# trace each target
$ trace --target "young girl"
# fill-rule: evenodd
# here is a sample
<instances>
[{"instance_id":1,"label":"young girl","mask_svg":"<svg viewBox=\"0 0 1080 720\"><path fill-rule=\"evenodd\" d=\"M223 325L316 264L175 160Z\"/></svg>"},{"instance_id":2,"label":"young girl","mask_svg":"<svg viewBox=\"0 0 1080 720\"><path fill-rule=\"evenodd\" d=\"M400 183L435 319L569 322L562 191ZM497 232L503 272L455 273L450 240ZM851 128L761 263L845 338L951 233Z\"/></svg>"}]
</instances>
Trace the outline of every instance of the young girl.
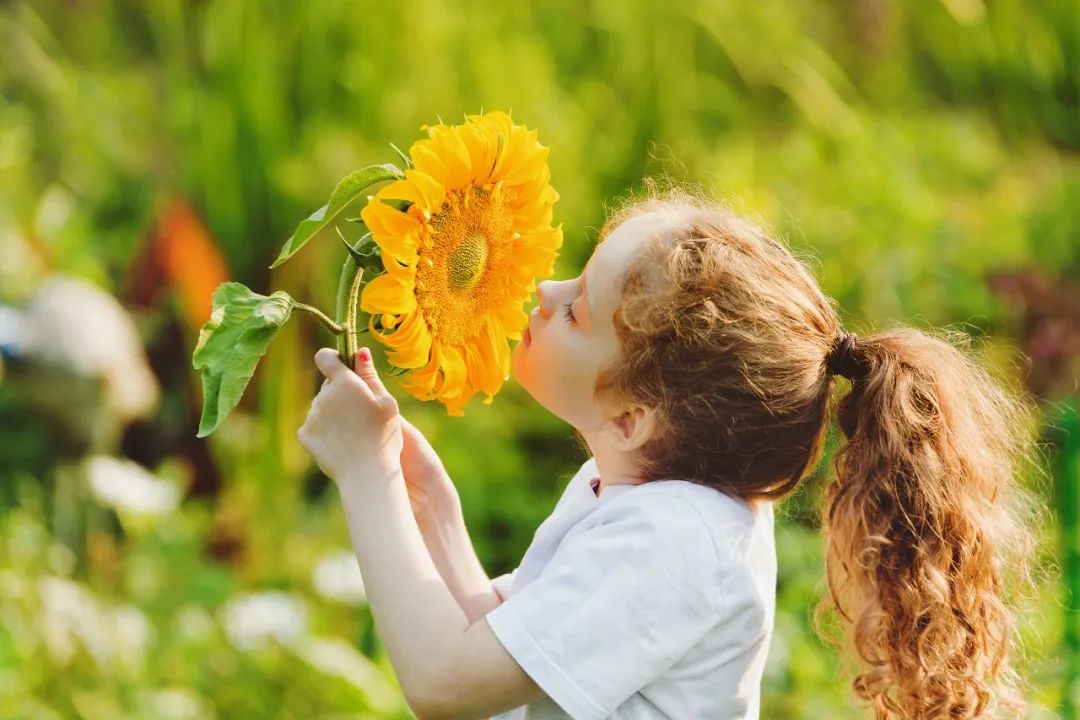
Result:
<instances>
[{"instance_id":1,"label":"young girl","mask_svg":"<svg viewBox=\"0 0 1080 720\"><path fill-rule=\"evenodd\" d=\"M772 503L791 494L819 462L834 406L844 436L823 511L829 596L822 608L835 610L856 661L853 689L878 718L971 718L1022 707L1022 696L1008 657L1014 633L1005 584L1023 578L1032 537L1013 505L1020 492L1012 478L1028 452L1028 405L1013 397L965 353L943 340L907 327L859 337L842 329L832 302L788 248L716 204L676 189L627 204L610 219L584 271L577 278L539 283L537 307L512 359L512 374L541 405L571 424L591 453L538 530L518 569L489 581L470 544L456 492L434 450L399 411L363 350L353 373L326 347L315 358L327 378L298 437L339 487L375 621L410 706L420 718L675 718L744 719L760 717L760 681L773 627L776 571ZM850 379L850 390L836 403L833 376Z\"/></svg>"}]
</instances>

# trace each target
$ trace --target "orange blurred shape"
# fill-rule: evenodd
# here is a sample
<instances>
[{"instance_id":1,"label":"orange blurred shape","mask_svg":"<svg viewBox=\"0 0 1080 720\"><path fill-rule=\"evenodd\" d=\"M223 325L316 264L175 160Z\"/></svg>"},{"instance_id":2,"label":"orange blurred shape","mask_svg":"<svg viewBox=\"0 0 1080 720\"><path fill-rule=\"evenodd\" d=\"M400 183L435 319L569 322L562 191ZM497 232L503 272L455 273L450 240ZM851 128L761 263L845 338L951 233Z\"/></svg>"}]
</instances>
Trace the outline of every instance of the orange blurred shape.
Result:
<instances>
[{"instance_id":1,"label":"orange blurred shape","mask_svg":"<svg viewBox=\"0 0 1080 720\"><path fill-rule=\"evenodd\" d=\"M197 330L209 319L212 308L212 294L218 285L229 280L229 274L223 257L209 233L189 204L181 199L173 199L158 215L154 246L155 259L166 281L178 295L185 322L192 330Z\"/></svg>"}]
</instances>

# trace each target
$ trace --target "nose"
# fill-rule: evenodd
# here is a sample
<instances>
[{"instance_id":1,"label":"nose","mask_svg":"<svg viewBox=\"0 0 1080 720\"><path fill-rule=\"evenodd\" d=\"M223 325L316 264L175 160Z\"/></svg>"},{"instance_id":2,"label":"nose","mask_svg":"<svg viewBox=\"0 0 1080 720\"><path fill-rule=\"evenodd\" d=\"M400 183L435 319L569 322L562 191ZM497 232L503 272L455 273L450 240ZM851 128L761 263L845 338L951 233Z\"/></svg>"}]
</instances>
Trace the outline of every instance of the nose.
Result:
<instances>
[{"instance_id":1,"label":"nose","mask_svg":"<svg viewBox=\"0 0 1080 720\"><path fill-rule=\"evenodd\" d=\"M536 290L539 303L538 311L546 318L552 314L556 306L559 290L562 285L563 281L558 281L546 280L539 283Z\"/></svg>"}]
</instances>

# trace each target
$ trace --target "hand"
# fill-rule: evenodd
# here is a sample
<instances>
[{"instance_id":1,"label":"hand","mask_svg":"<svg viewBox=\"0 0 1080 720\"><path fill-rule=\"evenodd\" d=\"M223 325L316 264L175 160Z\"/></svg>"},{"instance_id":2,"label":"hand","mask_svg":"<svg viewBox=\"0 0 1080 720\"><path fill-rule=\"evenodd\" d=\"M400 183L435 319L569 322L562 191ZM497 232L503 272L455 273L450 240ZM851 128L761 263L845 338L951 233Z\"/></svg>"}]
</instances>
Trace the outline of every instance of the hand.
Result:
<instances>
[{"instance_id":1,"label":"hand","mask_svg":"<svg viewBox=\"0 0 1080 720\"><path fill-rule=\"evenodd\" d=\"M401 415L403 438L403 448L401 456L401 465L414 515L418 525L423 530L430 528L435 520L447 511L461 508L459 495L440 458L421 431Z\"/></svg>"},{"instance_id":2,"label":"hand","mask_svg":"<svg viewBox=\"0 0 1080 720\"><path fill-rule=\"evenodd\" d=\"M313 401L304 424L299 428L297 436L302 446L312 455L322 472L339 484L349 473L384 472L400 467L403 440L398 403L383 385L376 372L368 348L363 348L356 354L355 373L342 363L337 351L332 348L321 348L315 355L315 362L326 379Z\"/></svg>"}]
</instances>

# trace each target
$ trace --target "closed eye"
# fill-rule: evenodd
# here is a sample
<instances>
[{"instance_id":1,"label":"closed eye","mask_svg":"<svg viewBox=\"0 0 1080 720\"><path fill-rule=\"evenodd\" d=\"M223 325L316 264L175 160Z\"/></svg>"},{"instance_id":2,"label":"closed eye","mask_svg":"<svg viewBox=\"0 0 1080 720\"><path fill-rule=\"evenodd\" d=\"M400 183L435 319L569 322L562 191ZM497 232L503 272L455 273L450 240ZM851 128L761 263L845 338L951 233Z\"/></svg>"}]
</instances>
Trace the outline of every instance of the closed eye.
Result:
<instances>
[{"instance_id":1,"label":"closed eye","mask_svg":"<svg viewBox=\"0 0 1080 720\"><path fill-rule=\"evenodd\" d=\"M572 322L575 321L575 317L572 311L572 301L564 304L565 311L564 312L564 316L567 320Z\"/></svg>"}]
</instances>

